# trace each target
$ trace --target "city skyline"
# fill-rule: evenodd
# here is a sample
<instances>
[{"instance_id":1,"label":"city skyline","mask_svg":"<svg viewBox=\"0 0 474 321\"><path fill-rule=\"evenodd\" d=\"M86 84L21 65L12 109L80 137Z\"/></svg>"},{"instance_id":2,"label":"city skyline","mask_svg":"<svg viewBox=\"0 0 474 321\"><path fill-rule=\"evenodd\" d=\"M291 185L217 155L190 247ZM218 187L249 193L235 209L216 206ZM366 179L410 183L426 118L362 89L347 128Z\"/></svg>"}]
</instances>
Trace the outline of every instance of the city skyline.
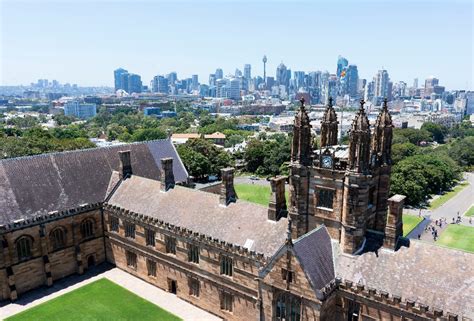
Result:
<instances>
[{"instance_id":1,"label":"city skyline","mask_svg":"<svg viewBox=\"0 0 474 321\"><path fill-rule=\"evenodd\" d=\"M234 73L236 67L243 72L245 64L252 64L252 76L263 75L263 55L267 56L266 76L275 76L276 67L282 62L293 71L328 71L336 74L337 55L342 55L358 67L360 77L370 80L383 68L389 71L392 80L411 83L415 77L421 81L431 76L439 78L448 89L473 89L472 57L472 4L468 2L422 2L410 3L390 2L382 4L369 1L356 5L341 0L334 5L324 2L318 3L298 2L298 4L258 2L239 6L229 3L205 2L193 7L189 2L169 3L165 2L153 3L146 1L137 4L125 2L43 3L3 1L1 5L2 27L0 85L27 85L39 78L56 79L63 83L68 82L88 86L113 86L113 70L122 67L140 75L145 86L155 77L176 71L179 78L187 78L196 73L202 83L218 68L222 68L225 75Z\"/></svg>"}]
</instances>

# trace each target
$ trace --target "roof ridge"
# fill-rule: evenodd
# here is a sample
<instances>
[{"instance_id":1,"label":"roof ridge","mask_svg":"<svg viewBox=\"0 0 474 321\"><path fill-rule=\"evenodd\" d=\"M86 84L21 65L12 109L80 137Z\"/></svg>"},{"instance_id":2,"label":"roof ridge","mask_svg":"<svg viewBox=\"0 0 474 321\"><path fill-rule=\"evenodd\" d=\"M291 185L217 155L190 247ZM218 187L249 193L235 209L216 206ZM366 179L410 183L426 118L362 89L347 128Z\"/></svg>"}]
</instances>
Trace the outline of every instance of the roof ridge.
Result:
<instances>
[{"instance_id":1,"label":"roof ridge","mask_svg":"<svg viewBox=\"0 0 474 321\"><path fill-rule=\"evenodd\" d=\"M322 229L326 227L323 223L316 228L310 231L296 239L293 243L295 244L303 240L313 234Z\"/></svg>"}]
</instances>

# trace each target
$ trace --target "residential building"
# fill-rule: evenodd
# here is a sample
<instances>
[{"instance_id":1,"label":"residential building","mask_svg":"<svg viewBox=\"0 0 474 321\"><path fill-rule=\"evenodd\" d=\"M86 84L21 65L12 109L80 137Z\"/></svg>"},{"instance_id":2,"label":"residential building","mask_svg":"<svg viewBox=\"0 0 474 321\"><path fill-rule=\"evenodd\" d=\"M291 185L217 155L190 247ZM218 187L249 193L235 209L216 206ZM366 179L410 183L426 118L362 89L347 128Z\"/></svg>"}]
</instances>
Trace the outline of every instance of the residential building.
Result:
<instances>
[{"instance_id":1,"label":"residential building","mask_svg":"<svg viewBox=\"0 0 474 321\"><path fill-rule=\"evenodd\" d=\"M76 101L72 101L67 103L64 106L64 112L65 116L72 116L84 120L89 119L97 115L97 108L96 104L80 103L82 102Z\"/></svg>"}]
</instances>

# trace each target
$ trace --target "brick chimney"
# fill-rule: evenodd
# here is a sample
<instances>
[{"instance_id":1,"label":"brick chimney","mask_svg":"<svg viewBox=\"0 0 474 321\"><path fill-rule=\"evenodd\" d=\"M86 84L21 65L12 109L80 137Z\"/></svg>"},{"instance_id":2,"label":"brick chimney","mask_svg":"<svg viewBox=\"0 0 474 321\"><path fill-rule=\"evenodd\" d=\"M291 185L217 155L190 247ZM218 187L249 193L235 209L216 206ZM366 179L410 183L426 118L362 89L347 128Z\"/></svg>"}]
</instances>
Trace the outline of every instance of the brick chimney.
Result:
<instances>
[{"instance_id":1,"label":"brick chimney","mask_svg":"<svg viewBox=\"0 0 474 321\"><path fill-rule=\"evenodd\" d=\"M220 195L220 204L224 206L226 206L230 203L232 202L236 202L237 196L234 187L234 168L223 168L225 169L221 169L221 173L222 179Z\"/></svg>"},{"instance_id":2,"label":"brick chimney","mask_svg":"<svg viewBox=\"0 0 474 321\"><path fill-rule=\"evenodd\" d=\"M120 159L119 175L120 179L124 179L131 176L132 174L131 158L130 154L130 150L126 150L128 151L119 151L119 161Z\"/></svg>"},{"instance_id":3,"label":"brick chimney","mask_svg":"<svg viewBox=\"0 0 474 321\"><path fill-rule=\"evenodd\" d=\"M387 223L385 228L385 232L384 247L392 250L396 250L398 241L401 236L403 236L403 227L402 216L405 197L404 195L399 195L397 194L388 199L388 214Z\"/></svg>"},{"instance_id":4,"label":"brick chimney","mask_svg":"<svg viewBox=\"0 0 474 321\"><path fill-rule=\"evenodd\" d=\"M161 161L161 170L160 175L161 187L161 191L164 192L168 191L170 188L174 188L175 184L175 180L173 170L173 158L162 158Z\"/></svg>"},{"instance_id":5,"label":"brick chimney","mask_svg":"<svg viewBox=\"0 0 474 321\"><path fill-rule=\"evenodd\" d=\"M268 220L278 221L282 217L287 217L287 209L285 193L285 186L286 176L278 176L270 179L271 189L271 193L268 211Z\"/></svg>"}]
</instances>

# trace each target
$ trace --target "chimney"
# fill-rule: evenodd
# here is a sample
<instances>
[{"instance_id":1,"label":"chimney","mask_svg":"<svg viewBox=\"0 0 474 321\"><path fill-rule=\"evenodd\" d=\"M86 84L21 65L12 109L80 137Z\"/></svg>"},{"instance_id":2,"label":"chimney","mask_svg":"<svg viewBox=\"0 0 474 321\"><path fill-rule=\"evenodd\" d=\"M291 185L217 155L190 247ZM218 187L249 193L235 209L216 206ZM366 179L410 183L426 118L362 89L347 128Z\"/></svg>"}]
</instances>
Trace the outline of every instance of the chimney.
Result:
<instances>
[{"instance_id":1,"label":"chimney","mask_svg":"<svg viewBox=\"0 0 474 321\"><path fill-rule=\"evenodd\" d=\"M270 179L271 189L271 193L268 211L268 219L274 221L278 221L282 217L287 217L287 209L285 193L285 186L286 176L278 176Z\"/></svg>"},{"instance_id":2,"label":"chimney","mask_svg":"<svg viewBox=\"0 0 474 321\"><path fill-rule=\"evenodd\" d=\"M405 197L404 195L399 195L397 194L388 199L388 214L387 223L385 228L385 232L384 247L392 250L396 250L398 241L401 236L403 236L403 228L402 215Z\"/></svg>"},{"instance_id":3,"label":"chimney","mask_svg":"<svg viewBox=\"0 0 474 321\"><path fill-rule=\"evenodd\" d=\"M221 173L222 179L220 195L220 204L224 206L226 206L230 203L232 202L236 202L237 196L234 187L234 181L233 183L234 175L234 168L223 168L225 169L221 169Z\"/></svg>"},{"instance_id":4,"label":"chimney","mask_svg":"<svg viewBox=\"0 0 474 321\"><path fill-rule=\"evenodd\" d=\"M171 158L162 158L161 161L161 170L160 175L161 187L161 191L164 192L168 191L170 188L174 188L175 184L175 180L173 170L173 158L169 157Z\"/></svg>"},{"instance_id":5,"label":"chimney","mask_svg":"<svg viewBox=\"0 0 474 321\"><path fill-rule=\"evenodd\" d=\"M120 179L126 179L126 178L131 176L132 174L131 158L130 154L130 150L126 150L128 151L119 151L119 161L120 159L119 175Z\"/></svg>"}]
</instances>

